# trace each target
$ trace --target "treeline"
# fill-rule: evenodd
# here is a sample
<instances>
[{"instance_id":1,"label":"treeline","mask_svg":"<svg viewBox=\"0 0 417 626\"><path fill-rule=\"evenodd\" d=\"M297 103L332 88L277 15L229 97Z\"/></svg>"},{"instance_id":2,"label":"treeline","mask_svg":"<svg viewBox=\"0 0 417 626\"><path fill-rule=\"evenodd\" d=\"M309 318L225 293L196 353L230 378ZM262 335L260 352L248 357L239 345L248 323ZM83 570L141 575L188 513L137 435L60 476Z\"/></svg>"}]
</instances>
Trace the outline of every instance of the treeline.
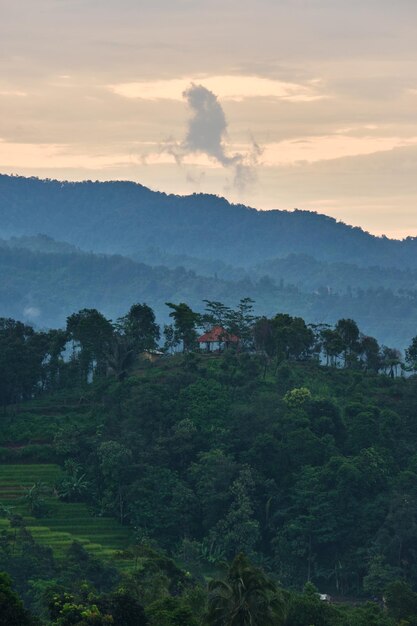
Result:
<instances>
[{"instance_id":1,"label":"treeline","mask_svg":"<svg viewBox=\"0 0 417 626\"><path fill-rule=\"evenodd\" d=\"M205 312L201 314L194 311L185 303L166 303L173 323L164 325L162 331L156 320L154 311L146 304L134 304L126 315L112 322L95 309L83 309L67 318L66 329L37 331L30 325L8 318L0 318L0 401L3 407L28 399L42 392L62 388L76 382L90 381L93 375L114 375L120 380L126 375L143 352L160 348L167 354L197 352L202 349L197 342L198 336L214 326L220 326L226 334L236 335L240 341L233 348L263 357L266 369L272 365L276 368L285 360L306 361L311 360L330 366L385 373L393 377L403 372L414 371L417 367L417 336L406 351L404 361L399 350L379 345L376 339L362 334L354 320L341 318L334 327L326 324L317 325L307 324L302 318L280 313L271 318L255 316L254 303L250 298L243 298L235 309L216 301L205 300Z\"/></svg>"}]
</instances>

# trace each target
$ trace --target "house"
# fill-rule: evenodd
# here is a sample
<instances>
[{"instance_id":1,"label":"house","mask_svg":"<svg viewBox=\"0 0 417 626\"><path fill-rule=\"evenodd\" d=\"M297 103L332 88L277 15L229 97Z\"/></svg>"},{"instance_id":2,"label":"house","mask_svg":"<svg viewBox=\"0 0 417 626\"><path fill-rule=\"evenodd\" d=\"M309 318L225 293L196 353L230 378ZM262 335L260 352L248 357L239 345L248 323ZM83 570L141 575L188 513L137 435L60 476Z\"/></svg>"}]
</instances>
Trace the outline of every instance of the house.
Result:
<instances>
[{"instance_id":1,"label":"house","mask_svg":"<svg viewBox=\"0 0 417 626\"><path fill-rule=\"evenodd\" d=\"M197 339L202 349L208 352L220 352L232 345L238 345L240 339L235 335L228 333L223 327L216 325Z\"/></svg>"}]
</instances>

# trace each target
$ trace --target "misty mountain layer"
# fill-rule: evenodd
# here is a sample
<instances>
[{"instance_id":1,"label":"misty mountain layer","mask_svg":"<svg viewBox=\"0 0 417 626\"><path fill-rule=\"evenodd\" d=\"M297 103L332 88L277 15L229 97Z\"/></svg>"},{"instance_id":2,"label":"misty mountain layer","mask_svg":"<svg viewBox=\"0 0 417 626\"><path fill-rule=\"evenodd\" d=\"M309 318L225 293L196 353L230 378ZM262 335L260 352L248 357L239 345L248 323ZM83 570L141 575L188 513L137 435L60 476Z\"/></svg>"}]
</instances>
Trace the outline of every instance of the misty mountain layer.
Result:
<instances>
[{"instance_id":1,"label":"misty mountain layer","mask_svg":"<svg viewBox=\"0 0 417 626\"><path fill-rule=\"evenodd\" d=\"M305 211L259 211L240 205L232 205L223 198L211 195L197 194L182 197L153 191L138 184L127 182L90 182L72 183L2 175L0 179L0 236L27 235L42 233L92 251L132 255L151 248L159 249L174 255L185 254L207 260L219 260L232 265L247 267L277 257L281 258L291 254L306 254L323 261L341 261L364 266L374 265L417 268L417 240L413 238L397 241L373 236L359 228L354 228L327 216Z\"/></svg>"},{"instance_id":2,"label":"misty mountain layer","mask_svg":"<svg viewBox=\"0 0 417 626\"><path fill-rule=\"evenodd\" d=\"M333 323L342 317L353 317L364 331L387 345L403 348L409 344L417 329L417 242L411 238L401 241L379 238L325 216L309 212L259 211L242 206L231 205L224 199L203 194L184 197L162 194L132 183L66 183L0 175L0 315L29 321L39 327L64 325L68 314L85 307L97 308L114 320L136 302L148 302L155 310L160 322L169 321L165 301L184 302L201 311L203 299L219 300L232 307L243 297L250 296L256 300L256 313L270 316L282 311L301 316L311 323Z\"/></svg>"}]
</instances>

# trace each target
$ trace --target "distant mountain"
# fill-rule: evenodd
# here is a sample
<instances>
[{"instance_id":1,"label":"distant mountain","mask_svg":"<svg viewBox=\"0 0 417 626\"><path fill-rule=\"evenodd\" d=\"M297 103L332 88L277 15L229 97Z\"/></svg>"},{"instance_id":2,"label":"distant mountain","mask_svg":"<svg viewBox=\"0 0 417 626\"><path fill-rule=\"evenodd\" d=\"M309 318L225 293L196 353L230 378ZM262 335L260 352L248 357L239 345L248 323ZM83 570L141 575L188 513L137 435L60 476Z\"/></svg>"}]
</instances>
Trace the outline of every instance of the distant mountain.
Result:
<instances>
[{"instance_id":1,"label":"distant mountain","mask_svg":"<svg viewBox=\"0 0 417 626\"><path fill-rule=\"evenodd\" d=\"M38 252L25 249L0 246L0 317L11 317L32 323L38 327L54 327L63 326L68 315L84 307L99 309L108 317L114 320L126 312L134 302L146 302L154 308L160 323L169 321L166 301L187 302L196 310L203 311L203 299L218 300L234 307L242 297L251 296L256 302L256 313L270 315L282 312L303 316L310 323L333 323L344 316L354 318L364 333L373 335L383 343L402 349L409 345L412 337L417 334L417 293L396 294L390 290L379 288L348 292L340 294L325 290L315 293L308 293L288 284L277 285L268 276L255 281L248 278L237 281L230 281L199 275L183 268L152 267L121 256L111 256L88 253L68 253Z\"/></svg>"},{"instance_id":2,"label":"distant mountain","mask_svg":"<svg viewBox=\"0 0 417 626\"><path fill-rule=\"evenodd\" d=\"M398 241L373 236L359 228L349 226L324 215L302 211L260 211L240 205L232 205L223 198L211 195L197 194L182 197L153 191L141 185L129 182L90 182L72 183L1 175L0 180L0 237L44 234L88 250L127 255L136 255L142 251L154 248L173 255L183 254L205 260L217 260L231 265L245 268L272 258L283 258L291 254L306 254L322 261L354 263L359 266L373 265L417 268L417 238Z\"/></svg>"},{"instance_id":3,"label":"distant mountain","mask_svg":"<svg viewBox=\"0 0 417 626\"><path fill-rule=\"evenodd\" d=\"M380 267L376 266L362 267L356 264L344 262L328 262L318 260L308 255L292 254L284 258L278 258L265 261L251 268L248 273L251 278L256 280L264 276L270 276L277 283L291 284L304 291L312 292L327 290L339 293L372 289L379 287L392 290L397 293L409 290L413 291L417 289L417 269L406 270L395 267Z\"/></svg>"},{"instance_id":4,"label":"distant mountain","mask_svg":"<svg viewBox=\"0 0 417 626\"><path fill-rule=\"evenodd\" d=\"M34 252L52 253L57 254L61 253L66 254L80 254L85 253L77 247L66 242L56 241L52 237L42 234L37 235L16 237L12 237L9 239L0 239L0 247L14 249L23 249L30 250Z\"/></svg>"},{"instance_id":5,"label":"distant mountain","mask_svg":"<svg viewBox=\"0 0 417 626\"><path fill-rule=\"evenodd\" d=\"M310 323L333 322L342 317L353 317L364 332L375 336L383 343L404 349L417 332L417 239L411 238L401 241L379 238L325 216L311 212L259 211L240 205L231 205L223 198L201 194L182 197L152 191L140 185L127 182L93 182L73 183L0 175L0 316L9 316L29 321L38 326L63 326L69 314L84 307L97 308L114 320L126 311L132 303L145 301L155 309L160 322L168 321L165 301L184 301L201 311L203 299L219 300L232 306L248 295L257 301L257 314L272 315L280 311L302 316Z\"/></svg>"},{"instance_id":6,"label":"distant mountain","mask_svg":"<svg viewBox=\"0 0 417 626\"><path fill-rule=\"evenodd\" d=\"M413 291L417 289L417 269L402 269L395 267L387 267L373 266L367 267L340 261L328 262L319 260L305 254L291 254L283 258L270 259L249 267L238 267L230 265L218 260L206 260L186 255L172 255L159 250L151 249L131 256L137 261L152 265L156 263L162 265L173 268L179 267L196 272L201 275L236 281L247 280L258 281L265 277L269 277L278 285L294 286L303 291L312 292L329 292L340 293L372 289L379 287L392 290L398 294L404 291Z\"/></svg>"}]
</instances>

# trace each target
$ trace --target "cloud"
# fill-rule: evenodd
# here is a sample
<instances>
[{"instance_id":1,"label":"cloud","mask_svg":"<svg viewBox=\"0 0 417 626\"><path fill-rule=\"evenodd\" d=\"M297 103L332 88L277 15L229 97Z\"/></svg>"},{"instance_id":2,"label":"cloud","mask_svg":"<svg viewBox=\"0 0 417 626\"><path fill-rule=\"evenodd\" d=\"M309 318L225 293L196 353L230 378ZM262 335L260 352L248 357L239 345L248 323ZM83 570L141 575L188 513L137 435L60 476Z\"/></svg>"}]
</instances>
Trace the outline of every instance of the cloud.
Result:
<instances>
[{"instance_id":1,"label":"cloud","mask_svg":"<svg viewBox=\"0 0 417 626\"><path fill-rule=\"evenodd\" d=\"M41 310L37 307L33 306L29 306L24 309L23 314L25 318L32 320L36 319L40 316L41 312Z\"/></svg>"},{"instance_id":2,"label":"cloud","mask_svg":"<svg viewBox=\"0 0 417 626\"><path fill-rule=\"evenodd\" d=\"M262 151L261 147L252 139L250 152L229 154L225 142L227 135L228 125L224 111L216 95L204 86L192 83L183 93L191 112L191 116L188 121L186 134L184 140L179 143L172 140L167 141L164 145L162 150L172 155L178 164L182 164L185 157L191 154L205 155L225 168L230 168L233 172L233 184L235 188L241 191L249 184L256 180L256 173L255 169Z\"/></svg>"},{"instance_id":3,"label":"cloud","mask_svg":"<svg viewBox=\"0 0 417 626\"><path fill-rule=\"evenodd\" d=\"M323 161L330 161L347 157L353 157L391 151L397 148L417 145L417 136L410 136L406 138L395 136L382 136L365 134L361 136L351 136L343 132L351 129L341 129L342 132L331 135L320 135L269 143L265 148L263 166L277 166L296 165L302 163L313 163ZM367 126L365 130L373 130Z\"/></svg>"},{"instance_id":4,"label":"cloud","mask_svg":"<svg viewBox=\"0 0 417 626\"><path fill-rule=\"evenodd\" d=\"M186 152L203 152L219 161L222 165L227 166L234 165L240 158L239 154L232 157L227 156L223 142L227 132L227 124L224 112L215 94L202 85L192 84L183 94L192 112L192 116L188 123L188 127L185 139L182 145L182 149Z\"/></svg>"},{"instance_id":5,"label":"cloud","mask_svg":"<svg viewBox=\"0 0 417 626\"><path fill-rule=\"evenodd\" d=\"M310 80L303 84L295 82L285 81L253 75L215 75L204 77L204 83L207 89L216 93L224 100L240 101L250 98L259 98L278 99L293 102L311 102L329 97L321 92L322 86L321 81L316 79ZM181 100L190 83L193 84L202 79L190 77L159 80L142 81L114 84L107 86L110 91L122 97L155 100L163 99L176 100Z\"/></svg>"}]
</instances>

